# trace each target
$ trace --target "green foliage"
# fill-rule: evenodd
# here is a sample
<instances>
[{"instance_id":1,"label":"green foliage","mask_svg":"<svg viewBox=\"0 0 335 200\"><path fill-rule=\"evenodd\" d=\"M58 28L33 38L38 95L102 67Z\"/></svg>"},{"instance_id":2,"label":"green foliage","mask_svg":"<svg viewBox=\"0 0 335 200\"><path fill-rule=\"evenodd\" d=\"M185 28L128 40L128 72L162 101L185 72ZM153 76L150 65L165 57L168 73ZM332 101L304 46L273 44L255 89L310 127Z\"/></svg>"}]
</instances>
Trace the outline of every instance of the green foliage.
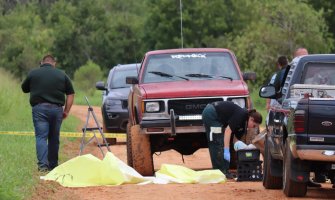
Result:
<instances>
[{"instance_id":1,"label":"green foliage","mask_svg":"<svg viewBox=\"0 0 335 200\"><path fill-rule=\"evenodd\" d=\"M0 66L2 66L19 78L22 78L29 70L37 65L43 54L49 51L53 41L51 34L52 30L46 28L43 24L34 4L29 4L29 6L17 6L10 14L0 17Z\"/></svg>"},{"instance_id":2,"label":"green foliage","mask_svg":"<svg viewBox=\"0 0 335 200\"><path fill-rule=\"evenodd\" d=\"M207 46L209 47L214 45L218 37L228 32L227 21L228 9L225 3L222 3L222 0L198 1L184 0L182 3L182 14L184 47L203 47ZM144 36L147 48L150 49L181 48L180 7L179 0L157 0L155 1L147 1L148 16L145 23Z\"/></svg>"},{"instance_id":3,"label":"green foliage","mask_svg":"<svg viewBox=\"0 0 335 200\"><path fill-rule=\"evenodd\" d=\"M85 99L85 95L87 97L89 102L91 106L101 106L102 104L102 92L98 90L95 90L91 93L86 92L88 91L82 91L84 90L77 89L76 92L75 97L74 101L75 100L74 104L79 105L87 105L87 103Z\"/></svg>"},{"instance_id":4,"label":"green foliage","mask_svg":"<svg viewBox=\"0 0 335 200\"><path fill-rule=\"evenodd\" d=\"M335 36L335 25L334 27L335 21L335 2L332 0L321 0L323 1L317 0L308 0L307 2L310 4L317 10L323 11L323 15L328 25L329 29L332 34L332 38L333 37ZM333 44L334 46L335 44L335 40Z\"/></svg>"},{"instance_id":5,"label":"green foliage","mask_svg":"<svg viewBox=\"0 0 335 200\"><path fill-rule=\"evenodd\" d=\"M250 95L251 101L252 99L253 108L255 108L262 116L263 117L262 126L265 126L265 120L267 115L266 104L266 99L264 98L260 98L259 95L259 90L253 90Z\"/></svg>"},{"instance_id":6,"label":"green foliage","mask_svg":"<svg viewBox=\"0 0 335 200\"><path fill-rule=\"evenodd\" d=\"M138 1L126 0L121 1L115 0L98 0L100 1L91 0L71 1L60 0L53 5L47 17L47 25L55 30L55 42L52 50L57 56L61 66L72 76L79 67L85 64L88 60L92 60L100 66L107 69L119 63L130 63L140 59L143 55L138 50L140 47L140 35L138 30L141 26L141 18L138 13L141 13L139 8L142 4Z\"/></svg>"},{"instance_id":7,"label":"green foliage","mask_svg":"<svg viewBox=\"0 0 335 200\"><path fill-rule=\"evenodd\" d=\"M0 175L1 179L0 186L0 199L23 199L27 196L32 192L33 188L32 186L38 183L38 178L36 175L37 168L36 163L36 159L34 137L25 136L0 135L0 157L1 161L0 170Z\"/></svg>"},{"instance_id":8,"label":"green foliage","mask_svg":"<svg viewBox=\"0 0 335 200\"><path fill-rule=\"evenodd\" d=\"M31 111L29 103L29 96L24 94L21 90L21 88L16 79L10 74L0 68L0 78L1 82L0 87L0 107L1 113L6 113L1 115L0 116L0 130L6 131L7 130L33 130L32 128Z\"/></svg>"},{"instance_id":9,"label":"green foliage","mask_svg":"<svg viewBox=\"0 0 335 200\"><path fill-rule=\"evenodd\" d=\"M76 87L80 89L81 90L86 92L92 96L94 94L95 90L95 83L101 79L102 77L102 72L99 66L90 60L86 63L86 64L82 66L75 72L74 79Z\"/></svg>"},{"instance_id":10,"label":"green foliage","mask_svg":"<svg viewBox=\"0 0 335 200\"><path fill-rule=\"evenodd\" d=\"M254 3L249 5L249 13L243 13L249 15L256 16L254 21L250 21L240 33L239 35L234 36L230 35L232 40L225 42L227 46L233 50L239 59L240 64L246 69L257 72L257 81L254 85L258 86L266 82L270 77L272 73L276 70L275 63L278 56L285 55L290 58L294 51L298 47L306 47L310 53L329 53L333 47L333 40L330 36L325 22L322 16L322 12L315 11L310 6L305 3L292 0L274 1L254 1Z\"/></svg>"},{"instance_id":11,"label":"green foliage","mask_svg":"<svg viewBox=\"0 0 335 200\"><path fill-rule=\"evenodd\" d=\"M21 79L29 70L37 65L42 56L46 53L51 53L57 57L59 66L63 69L72 77L75 71L90 60L102 67L102 72L107 72L110 67L120 63L128 63L139 62L145 51L156 49L181 48L180 13L180 0L146 0L142 1L124 0L83 0L79 1L71 0L18 0L16 1L0 1L0 10L2 14L0 21L0 65L10 71L17 77ZM184 47L219 47L230 48L235 52L243 70L257 72L258 78L250 87L256 87L265 82L276 69L275 62L278 56L285 55L291 59L294 50L298 47L306 47L310 53L329 53L333 50L335 42L333 20L334 22L335 2L328 0L323 1L309 0L241 0L237 1L229 0L200 0L196 1L188 0L182 0L183 34Z\"/></svg>"}]
</instances>

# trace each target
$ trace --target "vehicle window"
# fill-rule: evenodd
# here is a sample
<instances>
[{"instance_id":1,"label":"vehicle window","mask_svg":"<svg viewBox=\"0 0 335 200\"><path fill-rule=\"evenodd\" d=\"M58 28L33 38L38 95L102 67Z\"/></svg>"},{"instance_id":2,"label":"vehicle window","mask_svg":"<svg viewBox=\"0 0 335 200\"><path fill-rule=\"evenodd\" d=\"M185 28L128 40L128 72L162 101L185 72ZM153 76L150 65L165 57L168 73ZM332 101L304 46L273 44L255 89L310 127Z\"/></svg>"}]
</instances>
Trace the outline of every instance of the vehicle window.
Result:
<instances>
[{"instance_id":1,"label":"vehicle window","mask_svg":"<svg viewBox=\"0 0 335 200\"><path fill-rule=\"evenodd\" d=\"M143 78L143 83L161 82L174 81L197 80L206 79L224 79L239 80L240 78L238 72L231 56L229 53L216 53L185 53L171 54L151 55L148 59L148 61L145 67L145 70Z\"/></svg>"},{"instance_id":2,"label":"vehicle window","mask_svg":"<svg viewBox=\"0 0 335 200\"><path fill-rule=\"evenodd\" d=\"M135 67L134 69L130 69L124 70L125 69L115 70L110 80L109 88L111 89L122 88L129 87L132 85L126 84L126 77L129 76L137 76L137 72Z\"/></svg>"},{"instance_id":3,"label":"vehicle window","mask_svg":"<svg viewBox=\"0 0 335 200\"><path fill-rule=\"evenodd\" d=\"M335 85L335 63L307 63L305 66L302 81L305 84L324 85Z\"/></svg>"}]
</instances>

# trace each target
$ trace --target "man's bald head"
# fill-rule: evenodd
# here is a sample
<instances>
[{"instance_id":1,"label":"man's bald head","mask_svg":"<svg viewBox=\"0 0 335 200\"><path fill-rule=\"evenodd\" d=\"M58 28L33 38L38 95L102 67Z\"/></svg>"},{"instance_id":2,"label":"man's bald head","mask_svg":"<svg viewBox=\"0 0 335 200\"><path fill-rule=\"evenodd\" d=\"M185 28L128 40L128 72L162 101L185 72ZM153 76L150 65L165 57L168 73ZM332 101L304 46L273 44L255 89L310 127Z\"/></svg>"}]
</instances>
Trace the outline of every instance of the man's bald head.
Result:
<instances>
[{"instance_id":1,"label":"man's bald head","mask_svg":"<svg viewBox=\"0 0 335 200\"><path fill-rule=\"evenodd\" d=\"M294 56L295 57L296 57L304 55L308 55L308 52L306 48L299 48L295 51Z\"/></svg>"}]
</instances>

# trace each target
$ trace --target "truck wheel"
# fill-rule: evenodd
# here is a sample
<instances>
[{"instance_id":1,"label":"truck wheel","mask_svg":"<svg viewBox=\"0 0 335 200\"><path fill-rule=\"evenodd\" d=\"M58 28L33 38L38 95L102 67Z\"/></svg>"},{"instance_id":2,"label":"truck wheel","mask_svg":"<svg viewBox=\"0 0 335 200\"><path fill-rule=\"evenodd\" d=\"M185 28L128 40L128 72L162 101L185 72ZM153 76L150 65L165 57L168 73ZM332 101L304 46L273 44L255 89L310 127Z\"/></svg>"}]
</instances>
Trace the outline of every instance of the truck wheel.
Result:
<instances>
[{"instance_id":1,"label":"truck wheel","mask_svg":"<svg viewBox=\"0 0 335 200\"><path fill-rule=\"evenodd\" d=\"M273 159L271 155L268 143L268 139L266 137L265 139L265 145L264 152L265 150L264 161L264 165L263 186L267 189L281 189L282 187L282 177L272 176L271 171L271 164L273 161Z\"/></svg>"},{"instance_id":2,"label":"truck wheel","mask_svg":"<svg viewBox=\"0 0 335 200\"><path fill-rule=\"evenodd\" d=\"M133 167L132 156L131 144L132 140L131 135L131 125L129 121L127 124L126 136L127 138L126 142L127 150L127 164L131 167Z\"/></svg>"},{"instance_id":3,"label":"truck wheel","mask_svg":"<svg viewBox=\"0 0 335 200\"><path fill-rule=\"evenodd\" d=\"M144 176L153 176L154 172L153 159L151 151L150 140L149 135L140 134L140 129L139 125L133 125L135 126L131 126L130 131L129 137L127 139L127 156L130 158L127 158L128 162L132 164L133 168L139 173Z\"/></svg>"},{"instance_id":4,"label":"truck wheel","mask_svg":"<svg viewBox=\"0 0 335 200\"><path fill-rule=\"evenodd\" d=\"M291 152L289 148L289 142L287 138L285 145L285 152L283 164L283 190L284 194L288 197L302 197L306 195L307 189L307 183L293 181L292 178L292 171L291 169L293 157L292 158Z\"/></svg>"}]
</instances>

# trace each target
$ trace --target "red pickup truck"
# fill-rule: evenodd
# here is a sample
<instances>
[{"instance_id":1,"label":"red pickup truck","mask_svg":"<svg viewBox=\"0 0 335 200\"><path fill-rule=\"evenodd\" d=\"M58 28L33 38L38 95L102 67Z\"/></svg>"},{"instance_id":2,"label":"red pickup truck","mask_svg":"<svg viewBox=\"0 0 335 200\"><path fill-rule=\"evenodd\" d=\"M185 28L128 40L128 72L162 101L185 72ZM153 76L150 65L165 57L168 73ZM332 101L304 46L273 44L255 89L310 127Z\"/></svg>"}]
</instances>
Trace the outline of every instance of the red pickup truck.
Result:
<instances>
[{"instance_id":1,"label":"red pickup truck","mask_svg":"<svg viewBox=\"0 0 335 200\"><path fill-rule=\"evenodd\" d=\"M216 101L231 101L242 107L247 108L251 106L249 95L248 87L244 80L253 80L257 76L252 72L242 74L239 67L234 54L229 49L215 48L187 48L185 49L157 50L146 53L144 57L137 77L127 77L126 82L132 85L128 99L129 121L127 129L127 156L128 164L143 175L153 175L154 171L152 154L156 152L160 152L173 149L184 155L190 155L199 149L208 147L201 115L203 110L207 104Z\"/></svg>"}]
</instances>

